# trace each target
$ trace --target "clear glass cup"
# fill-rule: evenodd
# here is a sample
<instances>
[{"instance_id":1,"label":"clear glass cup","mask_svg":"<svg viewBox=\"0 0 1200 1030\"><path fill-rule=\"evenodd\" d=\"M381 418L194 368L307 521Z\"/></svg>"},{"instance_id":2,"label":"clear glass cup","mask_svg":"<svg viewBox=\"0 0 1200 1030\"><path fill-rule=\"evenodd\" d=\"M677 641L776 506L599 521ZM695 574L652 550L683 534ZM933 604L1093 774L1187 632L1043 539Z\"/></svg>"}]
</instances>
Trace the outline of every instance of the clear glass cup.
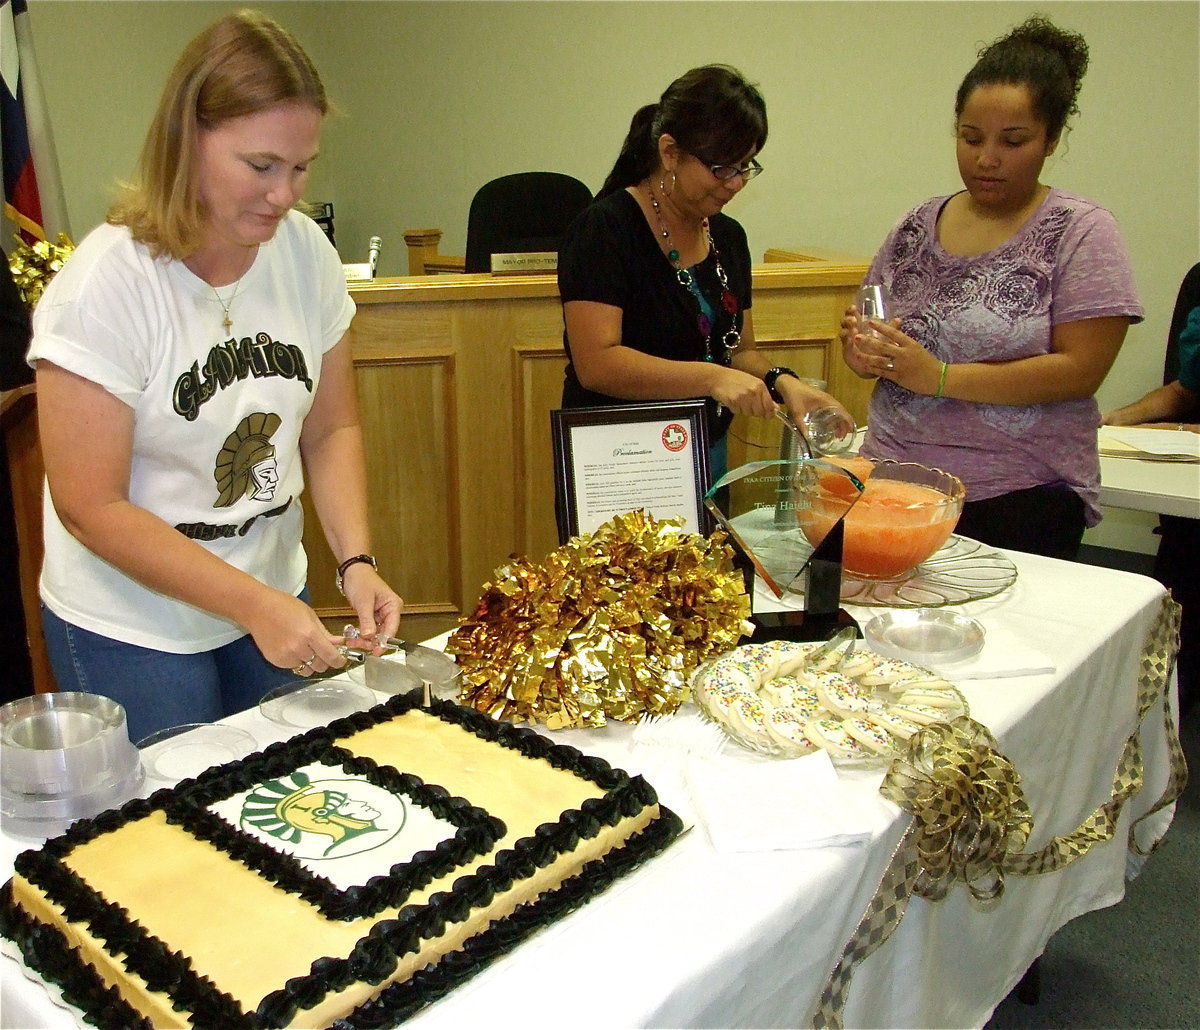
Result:
<instances>
[{"instance_id":1,"label":"clear glass cup","mask_svg":"<svg viewBox=\"0 0 1200 1030\"><path fill-rule=\"evenodd\" d=\"M859 331L864 335L878 335L866 325L867 320L884 321L888 320L890 309L890 298L884 285L878 284L863 284L856 293L855 306L859 314Z\"/></svg>"},{"instance_id":2,"label":"clear glass cup","mask_svg":"<svg viewBox=\"0 0 1200 1030\"><path fill-rule=\"evenodd\" d=\"M814 456L843 454L850 450L855 442L856 426L841 409L831 406L827 406L812 410L805 415L800 426Z\"/></svg>"}]
</instances>

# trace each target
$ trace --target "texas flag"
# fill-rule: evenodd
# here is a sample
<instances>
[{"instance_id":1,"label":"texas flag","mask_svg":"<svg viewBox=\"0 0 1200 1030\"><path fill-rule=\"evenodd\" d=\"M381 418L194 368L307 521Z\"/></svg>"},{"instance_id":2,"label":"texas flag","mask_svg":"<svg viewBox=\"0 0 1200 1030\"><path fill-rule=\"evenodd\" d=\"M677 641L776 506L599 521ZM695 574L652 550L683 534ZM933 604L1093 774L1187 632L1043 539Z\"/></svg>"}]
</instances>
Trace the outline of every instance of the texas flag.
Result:
<instances>
[{"instance_id":1,"label":"texas flag","mask_svg":"<svg viewBox=\"0 0 1200 1030\"><path fill-rule=\"evenodd\" d=\"M26 0L3 0L0 4L0 133L2 140L4 195L4 214L19 227L26 240L45 239L50 232L67 232L65 204L44 100L38 79Z\"/></svg>"}]
</instances>

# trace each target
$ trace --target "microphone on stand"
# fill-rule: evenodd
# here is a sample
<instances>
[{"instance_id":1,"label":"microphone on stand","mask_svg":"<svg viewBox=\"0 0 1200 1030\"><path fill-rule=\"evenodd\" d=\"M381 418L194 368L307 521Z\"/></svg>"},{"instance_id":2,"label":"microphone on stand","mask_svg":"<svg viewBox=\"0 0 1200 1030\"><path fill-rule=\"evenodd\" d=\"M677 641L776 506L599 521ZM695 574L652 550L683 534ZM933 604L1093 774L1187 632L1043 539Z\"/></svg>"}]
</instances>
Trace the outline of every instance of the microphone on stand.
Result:
<instances>
[{"instance_id":1,"label":"microphone on stand","mask_svg":"<svg viewBox=\"0 0 1200 1030\"><path fill-rule=\"evenodd\" d=\"M369 250L368 263L370 271L370 277L375 279L379 256L382 244L382 239L378 236L371 236L369 240Z\"/></svg>"}]
</instances>

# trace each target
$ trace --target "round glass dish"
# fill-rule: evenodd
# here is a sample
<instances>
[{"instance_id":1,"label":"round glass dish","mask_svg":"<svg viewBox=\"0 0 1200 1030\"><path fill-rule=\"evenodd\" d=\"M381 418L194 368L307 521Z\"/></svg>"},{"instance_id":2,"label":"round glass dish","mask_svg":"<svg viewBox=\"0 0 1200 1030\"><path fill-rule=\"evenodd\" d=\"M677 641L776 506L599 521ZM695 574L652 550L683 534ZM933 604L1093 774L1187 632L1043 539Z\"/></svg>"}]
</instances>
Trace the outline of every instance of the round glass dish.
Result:
<instances>
[{"instance_id":1,"label":"round glass dish","mask_svg":"<svg viewBox=\"0 0 1200 1030\"><path fill-rule=\"evenodd\" d=\"M968 660L978 654L983 647L986 633L984 627L975 619L945 608L911 608L892 610L873 617L864 627L864 635L871 648L881 654L920 666L936 669Z\"/></svg>"},{"instance_id":2,"label":"round glass dish","mask_svg":"<svg viewBox=\"0 0 1200 1030\"><path fill-rule=\"evenodd\" d=\"M288 683L275 688L264 695L259 704L259 710L269 721L284 727L298 729L311 729L372 707L376 702L376 696L366 685L345 680L303 681Z\"/></svg>"},{"instance_id":3,"label":"round glass dish","mask_svg":"<svg viewBox=\"0 0 1200 1030\"><path fill-rule=\"evenodd\" d=\"M257 743L254 737L246 731L229 725L210 723L181 724L158 731L140 740L137 745L142 754L142 759L147 775L159 781L173 783L183 779L197 776L211 767L242 759L257 749Z\"/></svg>"}]
</instances>

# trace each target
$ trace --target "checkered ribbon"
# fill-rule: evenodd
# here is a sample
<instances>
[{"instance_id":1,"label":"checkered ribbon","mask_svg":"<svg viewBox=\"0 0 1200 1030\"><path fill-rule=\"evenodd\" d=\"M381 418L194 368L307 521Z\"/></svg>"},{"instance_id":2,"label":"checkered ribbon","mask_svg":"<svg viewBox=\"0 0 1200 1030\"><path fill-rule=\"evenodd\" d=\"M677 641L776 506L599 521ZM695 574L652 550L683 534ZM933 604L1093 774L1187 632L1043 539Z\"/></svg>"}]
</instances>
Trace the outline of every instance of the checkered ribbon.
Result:
<instances>
[{"instance_id":1,"label":"checkered ribbon","mask_svg":"<svg viewBox=\"0 0 1200 1030\"><path fill-rule=\"evenodd\" d=\"M1162 700L1171 771L1163 797L1130 827L1127 846L1138 854L1149 854L1135 841L1137 824L1178 799L1187 781L1187 768L1166 694L1179 644L1180 607L1168 594L1163 601L1143 650L1137 685L1138 725L1127 740L1116 768L1111 797L1070 834L1056 838L1035 854L1012 853L1026 840L1033 821L1022 824L1019 781L1004 757L990 748L991 737L985 728L964 717L934 736L925 731L913 738L905 757L897 759L880 789L888 796L910 791L903 805L915 814L896 848L868 906L824 988L812 1024L816 1028L841 1028L850 981L856 966L886 941L897 927L914 892L935 901L946 894L948 875L965 884L978 899L999 900L1005 874L1028 875L1059 870L1088 852L1093 845L1113 838L1125 802L1139 792L1144 784L1140 726L1151 708ZM991 822L995 825L997 784L1009 783L1008 835L987 828L986 804L993 804ZM958 845L951 830L938 822L944 820L958 821ZM937 799L928 789L939 780L945 795ZM962 784L964 772L977 781L966 793ZM968 748L944 746L954 737ZM969 843L969 856L963 857L962 839Z\"/></svg>"}]
</instances>

